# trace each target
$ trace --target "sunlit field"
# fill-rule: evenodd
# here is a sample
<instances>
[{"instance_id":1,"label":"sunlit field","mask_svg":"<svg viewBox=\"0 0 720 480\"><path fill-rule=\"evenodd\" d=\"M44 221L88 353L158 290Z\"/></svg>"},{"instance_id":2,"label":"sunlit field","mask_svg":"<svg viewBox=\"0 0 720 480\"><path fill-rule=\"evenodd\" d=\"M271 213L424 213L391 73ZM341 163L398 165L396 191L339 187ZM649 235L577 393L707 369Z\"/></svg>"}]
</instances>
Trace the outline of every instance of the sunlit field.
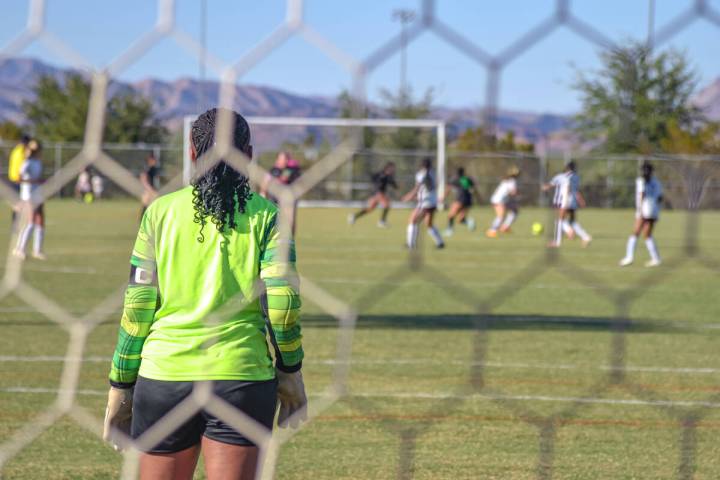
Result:
<instances>
[{"instance_id":1,"label":"sunlit field","mask_svg":"<svg viewBox=\"0 0 720 480\"><path fill-rule=\"evenodd\" d=\"M672 478L687 471L697 479L716 478L720 467L720 355L720 275L720 213L700 213L696 249L687 249L685 212L665 212L655 235L665 264L651 271L642 266L648 255L639 241L636 264L623 270L618 266L633 219L632 211L587 209L579 217L595 240L586 250L576 241L567 241L559 251L547 252L545 237L532 237L530 225L537 220L549 227L547 210L523 209L512 234L491 240L482 234L492 218L488 207L473 211L479 230L469 233L461 224L443 250L435 250L426 236L419 257L410 262L403 245L408 210L391 211L389 229L377 229L375 213L349 227L344 209L305 209L300 211L297 241L298 267L312 293L304 297L303 322L306 358L303 369L311 405L320 400L344 366L338 347L338 320L318 293L323 291L358 313L352 344L352 359L344 396L308 423L281 449L278 479L418 478L423 479L493 478L532 479L544 470L555 478L640 479ZM63 417L7 462L1 476L7 479L104 479L119 475L123 457L101 442L98 434L106 400L107 378L120 312L108 312L83 345L71 344L68 332L45 316L52 308L27 303L12 293L0 300L0 437L3 441L34 420L56 399L67 348L82 352L83 364L75 402L98 420L94 423ZM84 205L66 199L47 203L47 261L26 260L21 278L76 320L113 295L121 296L140 207L131 201L110 201ZM0 231L9 232L9 211L2 212ZM438 226L445 227L445 214L438 213Z\"/></svg>"}]
</instances>

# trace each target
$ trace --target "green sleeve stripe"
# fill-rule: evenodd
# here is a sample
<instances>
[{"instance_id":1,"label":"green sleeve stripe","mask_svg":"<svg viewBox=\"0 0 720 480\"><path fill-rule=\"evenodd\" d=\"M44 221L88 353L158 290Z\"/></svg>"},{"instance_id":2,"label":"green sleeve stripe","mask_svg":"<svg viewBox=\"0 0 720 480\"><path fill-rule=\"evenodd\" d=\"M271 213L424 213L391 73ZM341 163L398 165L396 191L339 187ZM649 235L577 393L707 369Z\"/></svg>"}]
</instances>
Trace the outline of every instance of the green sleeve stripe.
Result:
<instances>
[{"instance_id":1,"label":"green sleeve stripe","mask_svg":"<svg viewBox=\"0 0 720 480\"><path fill-rule=\"evenodd\" d=\"M299 325L296 324L290 328L286 330L277 328L273 325L273 333L277 342L280 343L289 343L294 341L301 337L301 329Z\"/></svg>"},{"instance_id":2,"label":"green sleeve stripe","mask_svg":"<svg viewBox=\"0 0 720 480\"><path fill-rule=\"evenodd\" d=\"M282 277L283 278L268 278L264 280L265 285L267 288L278 287L288 287L292 286L291 282L286 278Z\"/></svg>"},{"instance_id":3,"label":"green sleeve stripe","mask_svg":"<svg viewBox=\"0 0 720 480\"><path fill-rule=\"evenodd\" d=\"M300 310L298 309L293 309L289 310L283 309L268 309L268 317L274 328L281 328L286 331L298 322Z\"/></svg>"},{"instance_id":4,"label":"green sleeve stripe","mask_svg":"<svg viewBox=\"0 0 720 480\"><path fill-rule=\"evenodd\" d=\"M298 348L298 349L291 352L281 352L283 363L287 366L292 366L296 365L304 359L304 353L302 347Z\"/></svg>"},{"instance_id":5,"label":"green sleeve stripe","mask_svg":"<svg viewBox=\"0 0 720 480\"><path fill-rule=\"evenodd\" d=\"M140 366L141 359L138 355L136 358L122 358L116 354L113 358L113 365L117 370L121 370L132 371Z\"/></svg>"},{"instance_id":6,"label":"green sleeve stripe","mask_svg":"<svg viewBox=\"0 0 720 480\"><path fill-rule=\"evenodd\" d=\"M125 383L135 383L140 368L142 349L154 319L155 309L157 305L157 288L153 286L144 286L129 286L125 291L124 306L115 351L113 356L109 378L112 382Z\"/></svg>"},{"instance_id":7,"label":"green sleeve stripe","mask_svg":"<svg viewBox=\"0 0 720 480\"><path fill-rule=\"evenodd\" d=\"M130 261L131 265L148 270L155 271L156 269L156 264L154 260L150 259L141 258L141 257L135 254L138 253L134 251L131 257Z\"/></svg>"},{"instance_id":8,"label":"green sleeve stripe","mask_svg":"<svg viewBox=\"0 0 720 480\"><path fill-rule=\"evenodd\" d=\"M150 302L157 301L157 296L158 290L156 286L150 285L131 285L126 289L125 296L125 302L133 301L142 302Z\"/></svg>"},{"instance_id":9,"label":"green sleeve stripe","mask_svg":"<svg viewBox=\"0 0 720 480\"><path fill-rule=\"evenodd\" d=\"M266 248L268 244L276 225L277 221L277 213L274 213L270 219L263 233L263 237L260 244L261 246Z\"/></svg>"},{"instance_id":10,"label":"green sleeve stripe","mask_svg":"<svg viewBox=\"0 0 720 480\"><path fill-rule=\"evenodd\" d=\"M290 243L289 249L285 249L281 246L277 246L269 247L263 252L261 259L261 263L273 262L282 258L284 254L287 256L286 261L294 263L296 262L296 253L294 243Z\"/></svg>"},{"instance_id":11,"label":"green sleeve stripe","mask_svg":"<svg viewBox=\"0 0 720 480\"><path fill-rule=\"evenodd\" d=\"M299 309L301 306L301 300L300 296L296 294L292 295L284 294L275 294L268 291L267 298L268 308L274 310L290 310Z\"/></svg>"},{"instance_id":12,"label":"green sleeve stripe","mask_svg":"<svg viewBox=\"0 0 720 480\"><path fill-rule=\"evenodd\" d=\"M137 352L138 353L141 351L146 337L146 335L140 336L131 335L122 328L121 328L118 335L118 343L124 346L121 352L116 351L116 353L121 354L125 354Z\"/></svg>"}]
</instances>

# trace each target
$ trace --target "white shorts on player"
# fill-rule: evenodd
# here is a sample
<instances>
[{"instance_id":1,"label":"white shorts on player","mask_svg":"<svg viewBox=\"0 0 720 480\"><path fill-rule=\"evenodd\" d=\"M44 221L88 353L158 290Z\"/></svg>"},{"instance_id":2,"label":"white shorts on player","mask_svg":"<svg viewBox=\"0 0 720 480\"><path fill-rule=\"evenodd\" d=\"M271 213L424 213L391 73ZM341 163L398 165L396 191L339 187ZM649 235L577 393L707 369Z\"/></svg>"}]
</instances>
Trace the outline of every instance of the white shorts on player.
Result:
<instances>
[{"instance_id":1,"label":"white shorts on player","mask_svg":"<svg viewBox=\"0 0 720 480\"><path fill-rule=\"evenodd\" d=\"M517 204L517 196L518 194L517 181L520 171L517 167L511 167L505 176L496 188L491 197L490 202L493 206L495 213L495 217L490 227L486 232L486 236L493 238L497 237L497 232L509 232L511 227L517 216L518 211Z\"/></svg>"},{"instance_id":2,"label":"white shorts on player","mask_svg":"<svg viewBox=\"0 0 720 480\"><path fill-rule=\"evenodd\" d=\"M645 265L649 267L654 267L661 264L661 259L653 235L654 226L659 219L663 193L662 185L653 174L653 167L648 163L644 163L641 168L641 176L636 179L636 202L635 223L633 233L628 239L625 256L620 262L620 266L627 266L632 264L634 260L634 253L638 237L641 233L644 234L646 247L651 258Z\"/></svg>"},{"instance_id":3,"label":"white shorts on player","mask_svg":"<svg viewBox=\"0 0 720 480\"><path fill-rule=\"evenodd\" d=\"M416 207L411 214L409 220L407 229L406 244L408 248L413 249L417 247L417 242L419 223L424 220L426 224L429 234L432 238L437 248L444 248L444 243L440 234L433 223L434 215L437 208L437 198L436 181L435 176L432 170L432 165L430 159L425 159L422 163L422 168L416 173L415 180L415 184L412 190L402 197L404 201L409 201L413 199L417 201Z\"/></svg>"},{"instance_id":4,"label":"white shorts on player","mask_svg":"<svg viewBox=\"0 0 720 480\"><path fill-rule=\"evenodd\" d=\"M565 169L562 173L557 174L544 188L546 190L554 187L555 191L553 199L553 205L557 209L558 217L556 221L554 238L550 245L552 247L558 247L561 245L563 232L571 239L576 235L581 238L583 246L588 246L593 239L584 229L577 220L576 215L578 209L584 206L584 199L580 191L580 178L576 170L576 164L573 160L566 164Z\"/></svg>"}]
</instances>

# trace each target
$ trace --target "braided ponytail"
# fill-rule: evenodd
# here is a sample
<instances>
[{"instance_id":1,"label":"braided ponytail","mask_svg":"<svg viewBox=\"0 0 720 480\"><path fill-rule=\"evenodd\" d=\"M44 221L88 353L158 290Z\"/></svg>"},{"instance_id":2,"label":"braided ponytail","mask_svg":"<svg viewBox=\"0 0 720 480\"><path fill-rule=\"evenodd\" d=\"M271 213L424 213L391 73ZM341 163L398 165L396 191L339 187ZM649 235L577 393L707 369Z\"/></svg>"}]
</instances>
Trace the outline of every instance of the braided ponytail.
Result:
<instances>
[{"instance_id":1,"label":"braided ponytail","mask_svg":"<svg viewBox=\"0 0 720 480\"><path fill-rule=\"evenodd\" d=\"M204 241L203 229L207 222L207 217L221 233L226 227L232 229L236 227L235 216L236 212L244 213L246 204L252 195L247 177L222 160L192 181L194 214L194 222L200 224L199 243ZM215 133L217 120L219 115L229 113L234 124L232 132L232 139L234 146L242 151L246 151L250 143L250 129L245 119L239 114L235 112L221 112L214 107L201 115L192 123L191 134L192 144L198 157L211 150L215 143Z\"/></svg>"}]
</instances>

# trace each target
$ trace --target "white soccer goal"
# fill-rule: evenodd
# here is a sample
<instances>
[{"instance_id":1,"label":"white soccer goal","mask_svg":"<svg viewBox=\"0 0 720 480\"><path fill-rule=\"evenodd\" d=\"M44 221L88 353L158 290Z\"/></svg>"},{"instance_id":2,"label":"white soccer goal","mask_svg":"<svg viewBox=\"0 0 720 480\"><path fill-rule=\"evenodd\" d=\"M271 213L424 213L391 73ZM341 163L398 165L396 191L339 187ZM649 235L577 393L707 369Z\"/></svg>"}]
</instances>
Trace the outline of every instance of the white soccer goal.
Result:
<instances>
[{"instance_id":1,"label":"white soccer goal","mask_svg":"<svg viewBox=\"0 0 720 480\"><path fill-rule=\"evenodd\" d=\"M375 129L393 129L408 128L432 130L435 134L436 148L434 153L437 172L436 174L439 198L444 198L446 182L446 130L444 121L425 119L368 119L324 118L296 117L256 117L250 116L245 118L251 126L304 127L323 127L336 128L369 127ZM185 116L183 124L183 179L185 184L189 183L193 174L193 165L189 156L189 143L191 123L197 116ZM299 206L350 206L356 203L348 200L314 200L301 202ZM407 152L411 157L414 152Z\"/></svg>"}]
</instances>

